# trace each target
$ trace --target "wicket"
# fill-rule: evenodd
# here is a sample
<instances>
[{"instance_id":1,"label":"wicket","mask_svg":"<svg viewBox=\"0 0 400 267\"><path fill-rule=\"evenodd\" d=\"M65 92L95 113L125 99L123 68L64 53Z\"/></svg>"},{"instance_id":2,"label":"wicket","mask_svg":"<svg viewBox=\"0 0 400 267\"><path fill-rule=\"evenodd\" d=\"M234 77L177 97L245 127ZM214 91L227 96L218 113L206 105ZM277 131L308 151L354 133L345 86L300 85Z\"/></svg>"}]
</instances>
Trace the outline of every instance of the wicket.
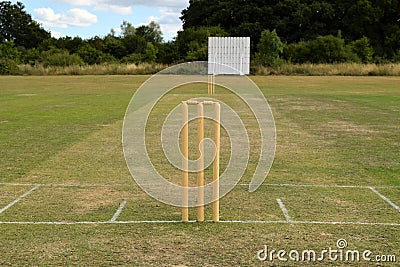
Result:
<instances>
[{"instance_id":1,"label":"wicket","mask_svg":"<svg viewBox=\"0 0 400 267\"><path fill-rule=\"evenodd\" d=\"M211 95L215 94L215 75L208 75L208 94Z\"/></svg>"},{"instance_id":2,"label":"wicket","mask_svg":"<svg viewBox=\"0 0 400 267\"><path fill-rule=\"evenodd\" d=\"M184 101L182 104L183 117L182 140L182 152L183 156L182 163L182 185L183 189L182 196L182 222L189 222L188 207L188 187L189 183L188 174L188 159L189 153L188 149L189 135L188 125L189 119L189 105L197 105L197 119L198 123L197 132L198 130L197 142L199 150L198 168L197 177L198 194L197 199L198 203L197 212L197 221L204 222L204 146L202 142L204 138L204 105L212 105L214 108L214 115L213 128L214 134L213 138L216 149L216 154L213 163L213 175L212 179L214 183L212 196L214 200L212 203L212 219L215 223L219 221L219 168L220 146L220 105L218 102L208 101L201 102L195 101Z\"/></svg>"}]
</instances>

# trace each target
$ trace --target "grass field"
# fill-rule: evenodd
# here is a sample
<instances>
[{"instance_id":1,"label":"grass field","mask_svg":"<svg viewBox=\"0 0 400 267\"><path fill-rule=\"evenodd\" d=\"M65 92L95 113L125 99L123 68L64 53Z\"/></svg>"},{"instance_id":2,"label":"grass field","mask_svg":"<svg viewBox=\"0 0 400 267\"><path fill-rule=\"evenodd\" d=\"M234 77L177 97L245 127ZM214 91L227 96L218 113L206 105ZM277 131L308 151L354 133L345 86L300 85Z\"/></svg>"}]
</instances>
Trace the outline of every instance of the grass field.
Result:
<instances>
[{"instance_id":1,"label":"grass field","mask_svg":"<svg viewBox=\"0 0 400 267\"><path fill-rule=\"evenodd\" d=\"M293 266L399 266L400 256L400 77L251 77L267 98L274 114L277 131L277 153L270 174L263 185L254 194L246 191L254 165L256 149L252 150L251 161L240 185L221 200L221 223L180 223L180 209L162 204L143 193L130 176L124 160L121 143L121 131L125 110L134 92L149 76L50 76L46 77L0 77L0 266ZM267 245L269 250L301 251L314 249L318 254L327 248L337 249L338 239L345 239L349 246L343 250L370 250L373 261L378 255L395 262L343 261L326 259L314 262L279 261L275 252L273 261L257 259L257 253ZM206 87L196 85L178 88L165 97L149 117L154 123L148 146L153 160L160 170L178 176L179 172L169 169L160 151L157 135L157 122L162 122L168 110L181 100L206 94ZM218 88L216 98L233 103L245 118L247 109L227 91ZM250 116L247 126L251 136L258 134ZM211 210L206 206L206 218L210 219ZM190 210L191 219L195 219L195 210ZM222 156L222 167L228 160Z\"/></svg>"}]
</instances>

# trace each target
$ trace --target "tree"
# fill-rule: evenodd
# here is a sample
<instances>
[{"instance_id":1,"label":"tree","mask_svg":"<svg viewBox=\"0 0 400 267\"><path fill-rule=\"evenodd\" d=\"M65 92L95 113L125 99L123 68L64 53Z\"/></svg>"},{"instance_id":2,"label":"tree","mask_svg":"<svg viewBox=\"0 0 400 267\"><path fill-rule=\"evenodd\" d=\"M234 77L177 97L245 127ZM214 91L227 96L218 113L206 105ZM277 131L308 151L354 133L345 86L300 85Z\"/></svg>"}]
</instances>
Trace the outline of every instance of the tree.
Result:
<instances>
[{"instance_id":1,"label":"tree","mask_svg":"<svg viewBox=\"0 0 400 267\"><path fill-rule=\"evenodd\" d=\"M141 26L136 29L130 22L124 21L121 27L121 40L126 50L127 55L136 54L134 55L129 57L129 60L138 58L136 55L137 54L145 54L149 43L151 43L154 47L162 43L162 33L158 24L154 22L150 22L146 27L145 25Z\"/></svg>"},{"instance_id":2,"label":"tree","mask_svg":"<svg viewBox=\"0 0 400 267\"><path fill-rule=\"evenodd\" d=\"M212 0L189 0L189 6L181 12L182 16L180 18L183 23L183 29L191 28L195 27L215 25L214 18L210 18L218 11L218 1ZM204 15L208 14L208 16Z\"/></svg>"},{"instance_id":3,"label":"tree","mask_svg":"<svg viewBox=\"0 0 400 267\"><path fill-rule=\"evenodd\" d=\"M261 36L261 32L265 29L275 29L282 34L282 40L289 42L294 42L304 39L313 39L319 35L332 34L338 30L332 29L335 11L330 1L310 1L288 0L279 1L249 0L223 1L201 0L194 0L190 2L189 7L182 11L181 19L183 23L183 28L206 26L219 26L233 36L250 36L253 42L257 44Z\"/></svg>"},{"instance_id":4,"label":"tree","mask_svg":"<svg viewBox=\"0 0 400 267\"><path fill-rule=\"evenodd\" d=\"M89 45L98 50L103 51L105 46L105 44L104 39L98 36L95 36L85 41L89 44Z\"/></svg>"},{"instance_id":5,"label":"tree","mask_svg":"<svg viewBox=\"0 0 400 267\"><path fill-rule=\"evenodd\" d=\"M178 60L179 56L177 49L176 42L171 41L169 42L160 44L159 46L158 44L158 51L157 62L164 64L170 64L174 63Z\"/></svg>"},{"instance_id":6,"label":"tree","mask_svg":"<svg viewBox=\"0 0 400 267\"><path fill-rule=\"evenodd\" d=\"M127 51L126 47L121 39L116 37L108 36L107 36L104 41L104 45L103 52L109 54L118 59L122 59L124 56L128 55L128 51Z\"/></svg>"},{"instance_id":7,"label":"tree","mask_svg":"<svg viewBox=\"0 0 400 267\"><path fill-rule=\"evenodd\" d=\"M188 28L179 32L175 42L177 50L179 53L179 59L190 60L206 60L208 45L208 37L219 37L228 36L226 32L217 26L215 27L210 27Z\"/></svg>"},{"instance_id":8,"label":"tree","mask_svg":"<svg viewBox=\"0 0 400 267\"><path fill-rule=\"evenodd\" d=\"M163 40L162 36L162 32L159 24L158 24L153 21L151 21L147 26L145 25L141 26L136 29L136 35L143 37L146 42L150 42L154 45L156 45L161 44Z\"/></svg>"},{"instance_id":9,"label":"tree","mask_svg":"<svg viewBox=\"0 0 400 267\"><path fill-rule=\"evenodd\" d=\"M9 1L2 1L0 4L0 41L1 43L9 41L13 41L16 46L22 46L26 48L33 48L38 46L42 42L47 39L51 37L50 33L46 31L24 11L24 5L20 2L13 4Z\"/></svg>"},{"instance_id":10,"label":"tree","mask_svg":"<svg viewBox=\"0 0 400 267\"><path fill-rule=\"evenodd\" d=\"M272 32L268 30L264 30L261 35L261 37L260 41L258 45L258 60L259 58L261 64L267 65L272 67L277 65L279 58L280 54L282 54L284 45L283 44L276 32L276 30L273 30Z\"/></svg>"},{"instance_id":11,"label":"tree","mask_svg":"<svg viewBox=\"0 0 400 267\"><path fill-rule=\"evenodd\" d=\"M252 41L252 49L258 49L254 44L258 44L263 29L276 29L282 41L289 44L304 41L314 40L319 36L335 35L341 29L345 43L358 40L365 36L369 39L377 57L392 58L400 48L398 40L400 5L400 0L323 0L319 1L309 0L226 0L222 1L206 0L190 0L187 8L182 11L181 19L183 23L183 29L218 26L232 36L250 36Z\"/></svg>"},{"instance_id":12,"label":"tree","mask_svg":"<svg viewBox=\"0 0 400 267\"><path fill-rule=\"evenodd\" d=\"M134 26L129 22L124 20L120 28L121 28L121 33L123 37L126 37L131 36L136 34L136 30ZM112 30L113 32L113 29ZM114 33L115 35L115 32Z\"/></svg>"},{"instance_id":13,"label":"tree","mask_svg":"<svg viewBox=\"0 0 400 267\"><path fill-rule=\"evenodd\" d=\"M385 51L385 55L389 58L396 57L398 58L399 57L400 47L400 26L396 26L393 26L391 30L392 33L390 35L386 36L384 43Z\"/></svg>"},{"instance_id":14,"label":"tree","mask_svg":"<svg viewBox=\"0 0 400 267\"><path fill-rule=\"evenodd\" d=\"M128 35L122 38L121 40L124 45L126 50L128 54L137 53L137 54L141 54L145 53L145 50L147 46L147 42L144 37L134 34L132 35Z\"/></svg>"},{"instance_id":15,"label":"tree","mask_svg":"<svg viewBox=\"0 0 400 267\"><path fill-rule=\"evenodd\" d=\"M12 71L17 69L20 58L20 52L14 47L14 43L13 41L9 41L9 42L0 43L0 74L10 74Z\"/></svg>"},{"instance_id":16,"label":"tree","mask_svg":"<svg viewBox=\"0 0 400 267\"><path fill-rule=\"evenodd\" d=\"M79 37L74 37L74 38L67 36L66 37L62 37L57 39L51 38L54 39L54 43L57 48L64 49L68 50L71 54L76 53L78 50L84 43L83 39Z\"/></svg>"}]
</instances>

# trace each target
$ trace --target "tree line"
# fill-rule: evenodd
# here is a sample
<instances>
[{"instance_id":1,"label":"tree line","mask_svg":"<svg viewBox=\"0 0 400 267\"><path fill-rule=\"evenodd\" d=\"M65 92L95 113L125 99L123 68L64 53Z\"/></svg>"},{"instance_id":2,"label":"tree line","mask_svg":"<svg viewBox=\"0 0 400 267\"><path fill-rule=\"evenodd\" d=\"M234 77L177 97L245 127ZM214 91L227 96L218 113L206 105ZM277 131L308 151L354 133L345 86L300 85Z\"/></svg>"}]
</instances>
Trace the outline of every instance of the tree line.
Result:
<instances>
[{"instance_id":1,"label":"tree line","mask_svg":"<svg viewBox=\"0 0 400 267\"><path fill-rule=\"evenodd\" d=\"M399 53L400 45L400 0L322 0L318 1L312 0L224 0L220 1L208 0L191 0L189 7L182 11L183 29L202 26L213 26L218 25L230 35L236 35L251 36L255 47L261 37L261 33L265 30L276 30L283 42L289 44L313 40L320 36L339 35L347 43L365 38L368 38L377 58L391 59Z\"/></svg>"},{"instance_id":2,"label":"tree line","mask_svg":"<svg viewBox=\"0 0 400 267\"><path fill-rule=\"evenodd\" d=\"M282 62L302 63L375 62L400 62L400 0L360 0L354 1L332 0L315 1L311 0L237 0L233 1L191 0L189 6L182 11L183 28L172 41L164 42L159 25L154 22L135 28L129 21L122 22L119 34L112 30L106 36L97 36L87 39L72 37L52 38L50 34L26 12L22 2L0 1L0 73L8 73L22 64L50 66L89 65L111 63L130 63L139 64L144 62L168 64L198 60L207 60L207 36L250 36L252 41L252 63L273 66Z\"/></svg>"}]
</instances>

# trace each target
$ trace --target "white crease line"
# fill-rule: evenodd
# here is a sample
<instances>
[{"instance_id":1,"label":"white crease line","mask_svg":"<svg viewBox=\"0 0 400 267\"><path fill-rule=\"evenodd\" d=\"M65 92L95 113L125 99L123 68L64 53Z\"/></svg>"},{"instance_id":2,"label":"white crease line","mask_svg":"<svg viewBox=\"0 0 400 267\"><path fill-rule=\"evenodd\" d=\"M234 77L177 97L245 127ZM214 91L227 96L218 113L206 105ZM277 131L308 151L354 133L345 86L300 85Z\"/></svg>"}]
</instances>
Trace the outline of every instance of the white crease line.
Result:
<instances>
[{"instance_id":1,"label":"white crease line","mask_svg":"<svg viewBox=\"0 0 400 267\"><path fill-rule=\"evenodd\" d=\"M14 183L0 183L0 185L17 186L33 186L38 185L44 187L110 187L125 186L129 186L129 184L125 185L121 184L109 184L111 185L105 184L32 184L26 183L22 184Z\"/></svg>"},{"instance_id":2,"label":"white crease line","mask_svg":"<svg viewBox=\"0 0 400 267\"><path fill-rule=\"evenodd\" d=\"M0 225L99 225L138 224L186 224L181 221L177 220L144 220L140 221L115 221L113 222L109 221L89 222L91 221L73 222L0 222ZM351 225L374 226L396 226L400 227L400 223L359 222L339 222L307 221L291 221L292 224L311 225ZM251 220L222 220L215 224L221 223L234 224L287 224L287 221ZM192 220L187 223L193 223L204 224L199 222ZM212 221L205 221L208 223L215 223Z\"/></svg>"},{"instance_id":3,"label":"white crease line","mask_svg":"<svg viewBox=\"0 0 400 267\"><path fill-rule=\"evenodd\" d=\"M65 221L55 222L0 222L0 224L7 225L98 225L119 224L146 224L171 223L183 223L182 221L174 220L143 220L141 221L98 221L96 222L92 221L70 222ZM197 221L189 221L189 223L193 223Z\"/></svg>"},{"instance_id":4,"label":"white crease line","mask_svg":"<svg viewBox=\"0 0 400 267\"><path fill-rule=\"evenodd\" d=\"M287 224L287 221L279 220L280 221L266 220L222 220L224 221L219 221L219 223L231 223L248 224ZM209 222L214 222L212 221L206 221Z\"/></svg>"},{"instance_id":5,"label":"white crease line","mask_svg":"<svg viewBox=\"0 0 400 267\"><path fill-rule=\"evenodd\" d=\"M111 222L109 223L122 224L146 224L146 223L150 224L167 223L184 223L184 222L177 220L145 220L141 221L119 221ZM192 220L191 220L187 222L190 223L194 223L198 221Z\"/></svg>"},{"instance_id":6,"label":"white crease line","mask_svg":"<svg viewBox=\"0 0 400 267\"><path fill-rule=\"evenodd\" d=\"M390 189L391 188L400 188L400 186L374 186L368 185L363 186L351 185L333 185L313 184L261 184L264 186L288 187L310 187L333 188L351 188L370 189L371 187L376 188ZM0 185L19 186L34 186L39 185L45 187L113 187L126 186L130 186L133 184L35 184L25 183L21 184L15 183L0 183ZM243 184L237 184L240 186L249 186L250 184L241 183ZM153 185L151 184L144 184L147 185Z\"/></svg>"},{"instance_id":7,"label":"white crease line","mask_svg":"<svg viewBox=\"0 0 400 267\"><path fill-rule=\"evenodd\" d=\"M385 188L389 189L392 188L400 188L400 186L369 186L345 185L333 185L313 184L262 184L265 186L287 187L311 187L330 188L351 188L368 189L372 187L377 188ZM237 184L240 186L250 186L250 184Z\"/></svg>"},{"instance_id":8,"label":"white crease line","mask_svg":"<svg viewBox=\"0 0 400 267\"><path fill-rule=\"evenodd\" d=\"M120 205L119 207L112 218L111 218L110 222L114 222L116 221L118 217L121 213L123 209L127 203L127 202L126 198Z\"/></svg>"},{"instance_id":9,"label":"white crease line","mask_svg":"<svg viewBox=\"0 0 400 267\"><path fill-rule=\"evenodd\" d=\"M18 183L7 183L1 182L0 185L13 186L33 186L38 185L42 186L42 184L37 184L23 183L24 184Z\"/></svg>"},{"instance_id":10,"label":"white crease line","mask_svg":"<svg viewBox=\"0 0 400 267\"><path fill-rule=\"evenodd\" d=\"M291 223L298 224L310 224L315 225L313 224L322 225L357 225L376 226L400 226L400 223L388 223L370 222L329 222L311 221L294 221Z\"/></svg>"},{"instance_id":11,"label":"white crease line","mask_svg":"<svg viewBox=\"0 0 400 267\"><path fill-rule=\"evenodd\" d=\"M289 223L296 224L317 225L357 225L378 226L400 226L400 223L390 223L368 222L336 222L310 221L293 221L293 220ZM252 220L226 220L224 221L218 221L221 223L241 223L248 224L246 223L263 224L274 224L272 223L281 224L286 224L289 222L285 221L274 221Z\"/></svg>"},{"instance_id":12,"label":"white crease line","mask_svg":"<svg viewBox=\"0 0 400 267\"><path fill-rule=\"evenodd\" d=\"M1 209L0 210L0 214L2 213L17 203L25 197L32 193L34 191L41 186L39 185L37 185L31 189L23 194L13 201Z\"/></svg>"},{"instance_id":13,"label":"white crease line","mask_svg":"<svg viewBox=\"0 0 400 267\"><path fill-rule=\"evenodd\" d=\"M292 219L289 214L286 208L281 199L277 199L277 203L278 203L286 219L286 222L290 223L291 221L292 223Z\"/></svg>"},{"instance_id":14,"label":"white crease line","mask_svg":"<svg viewBox=\"0 0 400 267\"><path fill-rule=\"evenodd\" d=\"M381 198L385 201L395 209L399 212L400 212L400 207L395 204L389 199L377 191L375 188L371 187L370 186L371 191L372 191Z\"/></svg>"}]
</instances>

